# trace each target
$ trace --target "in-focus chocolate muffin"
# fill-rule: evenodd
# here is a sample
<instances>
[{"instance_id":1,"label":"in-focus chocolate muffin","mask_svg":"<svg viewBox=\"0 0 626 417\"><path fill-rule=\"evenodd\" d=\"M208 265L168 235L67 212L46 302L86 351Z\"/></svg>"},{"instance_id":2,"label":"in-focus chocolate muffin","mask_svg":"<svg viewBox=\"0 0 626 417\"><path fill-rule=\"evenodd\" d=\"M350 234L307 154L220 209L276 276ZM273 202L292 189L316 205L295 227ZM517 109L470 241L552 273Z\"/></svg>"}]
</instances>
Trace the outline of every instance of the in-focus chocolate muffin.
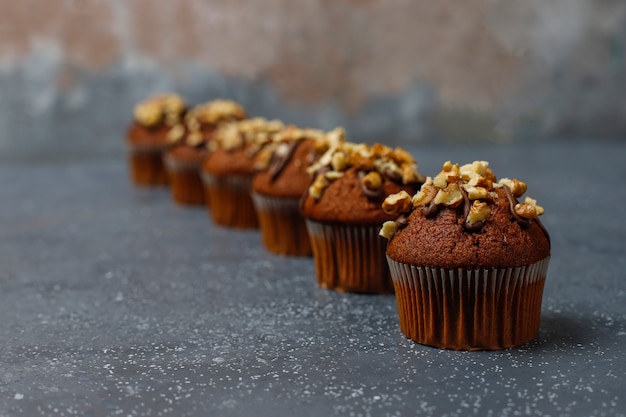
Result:
<instances>
[{"instance_id":1,"label":"in-focus chocolate muffin","mask_svg":"<svg viewBox=\"0 0 626 417\"><path fill-rule=\"evenodd\" d=\"M185 116L183 123L176 124L168 133L168 139L172 145L165 151L164 158L171 185L172 197L175 202L185 205L203 205L208 204L200 172L202 163L207 155L207 144L211 139L215 130L221 124L244 119L246 114L243 108L234 101L221 99L211 101L197 106L190 110Z\"/></svg>"},{"instance_id":2,"label":"in-focus chocolate muffin","mask_svg":"<svg viewBox=\"0 0 626 417\"><path fill-rule=\"evenodd\" d=\"M313 181L302 200L301 211L306 220L316 266L317 280L320 286L339 291L366 293L389 293L393 291L385 256L385 241L378 234L381 223L394 217L382 211L382 203L386 196L403 190L409 193L415 192L423 179L412 156L401 148L392 149L381 144L369 145L346 142L332 147L316 162L309 169L313 176Z\"/></svg>"},{"instance_id":3,"label":"in-focus chocolate muffin","mask_svg":"<svg viewBox=\"0 0 626 417\"><path fill-rule=\"evenodd\" d=\"M331 147L345 140L345 132L340 128L327 132L315 129L302 129L291 125L277 134L274 140L260 152L255 165L257 170L252 183L252 195L260 225L262 241L266 249L271 252L284 255L303 256L311 256L311 247L305 223L299 208L299 202L311 183L311 176L307 168Z\"/></svg>"},{"instance_id":4,"label":"in-focus chocolate muffin","mask_svg":"<svg viewBox=\"0 0 626 417\"><path fill-rule=\"evenodd\" d=\"M134 119L127 131L126 142L128 148L129 164L131 179L134 184L140 186L156 186L168 184L167 172L163 164L162 154L169 146L168 133L172 127L181 122L187 110L187 105L181 97L175 94L163 94L157 95L137 104L134 109Z\"/></svg>"},{"instance_id":5,"label":"in-focus chocolate muffin","mask_svg":"<svg viewBox=\"0 0 626 417\"><path fill-rule=\"evenodd\" d=\"M251 183L255 170L256 157L263 147L270 143L276 134L284 128L283 123L275 120L271 121L261 118L253 118L226 124L215 131L213 138L209 143L209 153L202 165L202 178L207 195L210 202L210 214L214 222L219 225L236 228L258 228L258 220L251 196Z\"/></svg>"},{"instance_id":6,"label":"in-focus chocolate muffin","mask_svg":"<svg viewBox=\"0 0 626 417\"><path fill-rule=\"evenodd\" d=\"M535 338L539 330L542 294L550 255L549 235L537 217L544 211L533 199L526 197L521 203L517 200L526 192L526 184L516 179L497 179L484 160L461 166L446 161L441 172L433 178L428 177L418 193L412 196L403 192L390 196L383 203L384 210L398 219L384 223L380 234L390 239L386 252L395 288L401 329L406 336L419 343L443 348L468 350L501 349L521 345Z\"/></svg>"}]
</instances>

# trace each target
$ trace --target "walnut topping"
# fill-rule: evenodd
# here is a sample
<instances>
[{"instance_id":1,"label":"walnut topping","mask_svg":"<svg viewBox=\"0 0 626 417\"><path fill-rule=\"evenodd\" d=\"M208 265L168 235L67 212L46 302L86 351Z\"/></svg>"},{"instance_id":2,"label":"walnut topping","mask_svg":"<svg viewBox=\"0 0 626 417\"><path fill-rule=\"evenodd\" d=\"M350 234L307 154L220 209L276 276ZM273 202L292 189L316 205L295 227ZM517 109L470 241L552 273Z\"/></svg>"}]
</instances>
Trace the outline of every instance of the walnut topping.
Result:
<instances>
[{"instance_id":1,"label":"walnut topping","mask_svg":"<svg viewBox=\"0 0 626 417\"><path fill-rule=\"evenodd\" d=\"M387 221L385 222L384 222L381 229L379 233L379 235L387 239L391 239L396 232L398 227L397 226L395 221Z\"/></svg>"},{"instance_id":2,"label":"walnut topping","mask_svg":"<svg viewBox=\"0 0 626 417\"><path fill-rule=\"evenodd\" d=\"M431 183L425 183L417 193L413 196L412 201L413 207L422 207L428 205L435 197L438 193L438 189L432 185L432 178L428 177L431 181Z\"/></svg>"},{"instance_id":3,"label":"walnut topping","mask_svg":"<svg viewBox=\"0 0 626 417\"><path fill-rule=\"evenodd\" d=\"M529 197L526 197L523 203L519 203L515 205L515 212L521 217L527 219L531 219L535 218L543 213L544 211L543 207L537 205L535 200Z\"/></svg>"},{"instance_id":4,"label":"walnut topping","mask_svg":"<svg viewBox=\"0 0 626 417\"><path fill-rule=\"evenodd\" d=\"M542 214L545 210L536 204L536 200L526 197L523 203L518 203L516 199L522 196L528 188L525 183L516 179L503 178L499 182L486 161L478 161L460 166L447 161L443 165L442 170L433 178L427 177L420 189L412 198L412 205L401 214L405 214L412 209L419 208L425 216L430 217L435 216L441 207L455 208L463 205L463 211L465 218L465 227L469 230L478 230L488 218L501 193L498 189L504 189L507 201L503 204L508 204L515 221L523 227L528 227L531 220Z\"/></svg>"},{"instance_id":5,"label":"walnut topping","mask_svg":"<svg viewBox=\"0 0 626 417\"><path fill-rule=\"evenodd\" d=\"M486 199L489 195L489 193L487 189L483 187L479 187L471 185L466 183L462 185L463 188L467 193L468 198L471 200Z\"/></svg>"},{"instance_id":6,"label":"walnut topping","mask_svg":"<svg viewBox=\"0 0 626 417\"><path fill-rule=\"evenodd\" d=\"M246 112L236 101L228 100L218 99L196 106L193 111L201 124L216 125L225 121L243 120L246 116Z\"/></svg>"},{"instance_id":7,"label":"walnut topping","mask_svg":"<svg viewBox=\"0 0 626 417\"><path fill-rule=\"evenodd\" d=\"M339 152L332 154L330 160L331 158L330 164L332 167L334 171L341 171L345 170L348 163L348 161L346 158L345 154L340 152Z\"/></svg>"},{"instance_id":8,"label":"walnut topping","mask_svg":"<svg viewBox=\"0 0 626 417\"><path fill-rule=\"evenodd\" d=\"M185 133L185 128L181 123L174 125L167 133L166 137L167 141L171 143L175 143L181 140L183 137Z\"/></svg>"},{"instance_id":9,"label":"walnut topping","mask_svg":"<svg viewBox=\"0 0 626 417\"><path fill-rule=\"evenodd\" d=\"M313 183L309 188L309 193L313 198L318 199L322 196L322 192L328 184L328 180L325 175L324 175L319 174L315 179Z\"/></svg>"},{"instance_id":10,"label":"walnut topping","mask_svg":"<svg viewBox=\"0 0 626 417\"><path fill-rule=\"evenodd\" d=\"M382 178L380 174L375 171L371 171L363 177L362 181L362 185L371 190L379 190L382 186Z\"/></svg>"},{"instance_id":11,"label":"walnut topping","mask_svg":"<svg viewBox=\"0 0 626 417\"><path fill-rule=\"evenodd\" d=\"M219 126L214 135L214 140L209 141L212 150L222 148L230 151L243 148L244 146L248 146L254 154L258 153L263 147L272 142L277 134L285 128L282 122L274 120L270 121L262 118L254 118L238 121L225 123Z\"/></svg>"},{"instance_id":12,"label":"walnut topping","mask_svg":"<svg viewBox=\"0 0 626 417\"><path fill-rule=\"evenodd\" d=\"M410 210L412 203L412 197L405 191L403 190L397 193L393 194L386 197L382 204L382 208L385 213L390 215L399 216L400 214L408 212Z\"/></svg>"},{"instance_id":13,"label":"walnut topping","mask_svg":"<svg viewBox=\"0 0 626 417\"><path fill-rule=\"evenodd\" d=\"M400 148L393 149L381 144L368 145L349 142L342 142L331 145L321 157L306 170L311 174L322 171L342 172L355 167L362 177L363 192L370 198L378 197L382 189L383 177L404 184L419 183L424 179L417 169L417 164L408 152ZM330 180L332 177L327 176Z\"/></svg>"},{"instance_id":14,"label":"walnut topping","mask_svg":"<svg viewBox=\"0 0 626 417\"><path fill-rule=\"evenodd\" d=\"M478 200L474 200L470 209L466 220L468 224L472 225L481 222L486 219L491 212L491 210L489 206L486 202L482 202Z\"/></svg>"},{"instance_id":15,"label":"walnut topping","mask_svg":"<svg viewBox=\"0 0 626 417\"><path fill-rule=\"evenodd\" d=\"M163 116L163 111L159 103L153 102L145 102L137 105L134 109L134 116L137 121L141 124L145 126L154 126L158 124L161 120Z\"/></svg>"},{"instance_id":16,"label":"walnut topping","mask_svg":"<svg viewBox=\"0 0 626 417\"><path fill-rule=\"evenodd\" d=\"M502 178L493 186L497 188L504 186L508 186L514 196L517 198L521 197L525 193L527 189L527 184L516 179Z\"/></svg>"},{"instance_id":17,"label":"walnut topping","mask_svg":"<svg viewBox=\"0 0 626 417\"><path fill-rule=\"evenodd\" d=\"M136 105L134 109L134 116L136 121L143 125L148 127L155 126L161 122L165 122L166 126L174 126L179 122L187 107L185 102L180 96L173 94L163 94L154 96Z\"/></svg>"},{"instance_id":18,"label":"walnut topping","mask_svg":"<svg viewBox=\"0 0 626 417\"><path fill-rule=\"evenodd\" d=\"M463 195L457 183L450 183L444 188L439 190L433 200L433 204L441 204L445 205L449 207L456 207L460 205L463 199Z\"/></svg>"}]
</instances>

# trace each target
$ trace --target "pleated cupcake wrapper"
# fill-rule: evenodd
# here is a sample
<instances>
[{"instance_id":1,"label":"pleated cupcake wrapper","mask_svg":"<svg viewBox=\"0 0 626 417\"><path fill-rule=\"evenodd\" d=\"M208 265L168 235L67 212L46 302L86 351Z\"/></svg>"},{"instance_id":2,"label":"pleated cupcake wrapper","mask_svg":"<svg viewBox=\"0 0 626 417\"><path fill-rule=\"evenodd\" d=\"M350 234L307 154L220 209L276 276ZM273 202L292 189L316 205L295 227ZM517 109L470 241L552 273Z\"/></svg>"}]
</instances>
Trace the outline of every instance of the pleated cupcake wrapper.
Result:
<instances>
[{"instance_id":1,"label":"pleated cupcake wrapper","mask_svg":"<svg viewBox=\"0 0 626 417\"><path fill-rule=\"evenodd\" d=\"M167 185L169 182L166 168L163 161L162 154L163 148L152 146L144 146L128 144L130 172L134 184L144 186L158 186Z\"/></svg>"},{"instance_id":2,"label":"pleated cupcake wrapper","mask_svg":"<svg viewBox=\"0 0 626 417\"><path fill-rule=\"evenodd\" d=\"M170 183L173 200L181 204L188 205L203 205L206 203L205 198L205 193L204 188L200 174L200 164L186 161L180 161L166 153L163 157Z\"/></svg>"},{"instance_id":3,"label":"pleated cupcake wrapper","mask_svg":"<svg viewBox=\"0 0 626 417\"><path fill-rule=\"evenodd\" d=\"M387 257L395 290L401 331L408 337L421 344L456 350L488 350L503 349L521 345L535 338L539 330L543 289L549 262L549 258L527 266L513 268L468 270L422 267L399 263Z\"/></svg>"},{"instance_id":4,"label":"pleated cupcake wrapper","mask_svg":"<svg viewBox=\"0 0 626 417\"><path fill-rule=\"evenodd\" d=\"M304 219L300 213L299 206L299 198L273 197L252 192L252 198L258 217L262 240L266 249L271 252L284 255L303 256L311 256L311 248L309 238Z\"/></svg>"},{"instance_id":5,"label":"pleated cupcake wrapper","mask_svg":"<svg viewBox=\"0 0 626 417\"><path fill-rule=\"evenodd\" d=\"M232 175L222 176L213 175L203 170L201 176L210 207L210 215L215 223L222 226L245 229L249 229L258 228L258 221L251 195L250 196L252 176L236 176Z\"/></svg>"},{"instance_id":6,"label":"pleated cupcake wrapper","mask_svg":"<svg viewBox=\"0 0 626 417\"><path fill-rule=\"evenodd\" d=\"M392 293L393 289L385 256L386 240L378 235L379 226L364 226L318 223L307 218L306 222L314 257L318 284L322 287L339 291L363 293Z\"/></svg>"}]
</instances>

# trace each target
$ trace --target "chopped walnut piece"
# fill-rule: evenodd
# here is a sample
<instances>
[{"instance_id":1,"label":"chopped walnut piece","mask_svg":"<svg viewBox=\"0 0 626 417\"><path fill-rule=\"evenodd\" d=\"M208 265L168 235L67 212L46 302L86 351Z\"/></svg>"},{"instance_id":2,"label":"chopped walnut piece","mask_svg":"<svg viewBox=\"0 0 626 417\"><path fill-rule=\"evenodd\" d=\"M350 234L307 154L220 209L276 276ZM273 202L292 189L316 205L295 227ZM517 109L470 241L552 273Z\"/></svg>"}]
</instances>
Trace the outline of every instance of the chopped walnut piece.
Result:
<instances>
[{"instance_id":1,"label":"chopped walnut piece","mask_svg":"<svg viewBox=\"0 0 626 417\"><path fill-rule=\"evenodd\" d=\"M515 212L521 217L527 219L532 219L537 217L537 212L534 206L530 204L524 203L519 203L515 205Z\"/></svg>"},{"instance_id":2,"label":"chopped walnut piece","mask_svg":"<svg viewBox=\"0 0 626 417\"><path fill-rule=\"evenodd\" d=\"M179 123L179 124L174 125L168 132L167 131L166 138L169 143L174 143L179 141L183 137L185 133L185 129L183 125Z\"/></svg>"},{"instance_id":3,"label":"chopped walnut piece","mask_svg":"<svg viewBox=\"0 0 626 417\"><path fill-rule=\"evenodd\" d=\"M379 235L387 239L391 239L396 232L397 230L397 226L395 222L393 221L388 221L384 222L381 229L379 233Z\"/></svg>"},{"instance_id":4,"label":"chopped walnut piece","mask_svg":"<svg viewBox=\"0 0 626 417\"><path fill-rule=\"evenodd\" d=\"M381 188L382 184L382 178L380 174L378 172L374 171L370 171L369 173L364 176L361 182L362 182L363 186L371 190L377 190Z\"/></svg>"},{"instance_id":5,"label":"chopped walnut piece","mask_svg":"<svg viewBox=\"0 0 626 417\"><path fill-rule=\"evenodd\" d=\"M345 170L348 164L348 160L343 152L334 152L336 153L332 154L330 164L335 171L341 171Z\"/></svg>"},{"instance_id":6,"label":"chopped walnut piece","mask_svg":"<svg viewBox=\"0 0 626 417\"><path fill-rule=\"evenodd\" d=\"M309 188L309 195L314 198L318 200L321 196L324 189L328 184L328 180L325 175L318 175L315 179L313 183Z\"/></svg>"},{"instance_id":7,"label":"chopped walnut piece","mask_svg":"<svg viewBox=\"0 0 626 417\"><path fill-rule=\"evenodd\" d=\"M489 206L486 202L482 202L476 199L472 204L467 217L467 223L471 225L478 223L484 220L491 212L491 210Z\"/></svg>"},{"instance_id":8,"label":"chopped walnut piece","mask_svg":"<svg viewBox=\"0 0 626 417\"><path fill-rule=\"evenodd\" d=\"M393 194L386 197L382 204L382 208L385 213L391 215L398 216L403 213L407 212L411 209L412 201L411 196L405 191L403 190L397 193Z\"/></svg>"},{"instance_id":9,"label":"chopped walnut piece","mask_svg":"<svg viewBox=\"0 0 626 417\"><path fill-rule=\"evenodd\" d=\"M134 109L134 116L137 121L141 124L145 126L153 126L157 124L161 121L163 114L162 109L158 102L154 101L148 101L138 104Z\"/></svg>"},{"instance_id":10,"label":"chopped walnut piece","mask_svg":"<svg viewBox=\"0 0 626 417\"><path fill-rule=\"evenodd\" d=\"M486 199L489 194L487 189L483 187L478 187L467 184L463 184L462 186L463 188L467 193L469 199L471 200Z\"/></svg>"},{"instance_id":11,"label":"chopped walnut piece","mask_svg":"<svg viewBox=\"0 0 626 417\"><path fill-rule=\"evenodd\" d=\"M449 207L456 207L462 203L463 199L463 195L457 183L452 183L443 189L439 190L433 201L436 204L443 204Z\"/></svg>"},{"instance_id":12,"label":"chopped walnut piece","mask_svg":"<svg viewBox=\"0 0 626 417\"><path fill-rule=\"evenodd\" d=\"M421 187L420 191L415 194L412 199L412 203L414 207L422 207L428 205L434 199L438 192L438 189L427 179L427 182Z\"/></svg>"},{"instance_id":13,"label":"chopped walnut piece","mask_svg":"<svg viewBox=\"0 0 626 417\"><path fill-rule=\"evenodd\" d=\"M527 185L523 182L516 179L502 178L493 186L497 187L508 186L514 196L518 198L522 196L527 190Z\"/></svg>"},{"instance_id":14,"label":"chopped walnut piece","mask_svg":"<svg viewBox=\"0 0 626 417\"><path fill-rule=\"evenodd\" d=\"M327 179L331 180L335 180L342 177L344 175L344 171L329 171L324 174Z\"/></svg>"}]
</instances>

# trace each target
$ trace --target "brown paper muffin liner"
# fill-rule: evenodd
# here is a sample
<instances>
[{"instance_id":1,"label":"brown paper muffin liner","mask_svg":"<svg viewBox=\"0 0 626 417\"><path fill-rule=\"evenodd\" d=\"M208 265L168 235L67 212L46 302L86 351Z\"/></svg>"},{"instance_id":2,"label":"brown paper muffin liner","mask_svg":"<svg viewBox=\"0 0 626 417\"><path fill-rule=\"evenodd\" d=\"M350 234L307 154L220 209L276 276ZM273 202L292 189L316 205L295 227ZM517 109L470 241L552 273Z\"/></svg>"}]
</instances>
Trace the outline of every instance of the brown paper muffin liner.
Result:
<instances>
[{"instance_id":1,"label":"brown paper muffin liner","mask_svg":"<svg viewBox=\"0 0 626 417\"><path fill-rule=\"evenodd\" d=\"M409 338L418 343L447 349L466 350L491 350L504 349L521 345L534 339L539 330L543 290L550 257L533 264L514 268L469 270L422 267L399 263L387 257L396 295L401 330Z\"/></svg>"},{"instance_id":2,"label":"brown paper muffin liner","mask_svg":"<svg viewBox=\"0 0 626 417\"><path fill-rule=\"evenodd\" d=\"M252 198L257 214L263 243L266 249L271 252L283 255L300 256L310 256L312 253L308 233L304 219L300 213L299 206L299 198L295 198L275 197L263 195L252 192Z\"/></svg>"},{"instance_id":3,"label":"brown paper muffin liner","mask_svg":"<svg viewBox=\"0 0 626 417\"><path fill-rule=\"evenodd\" d=\"M165 154L163 158L168 174L173 200L178 203L184 205L206 205L204 186L200 174L201 163L191 163L187 161L180 161L170 155Z\"/></svg>"},{"instance_id":4,"label":"brown paper muffin liner","mask_svg":"<svg viewBox=\"0 0 626 417\"><path fill-rule=\"evenodd\" d=\"M163 186L169 184L167 172L163 162L162 153L164 148L158 147L145 147L128 145L128 157L131 180L136 186Z\"/></svg>"},{"instance_id":5,"label":"brown paper muffin liner","mask_svg":"<svg viewBox=\"0 0 626 417\"><path fill-rule=\"evenodd\" d=\"M393 286L389 275L389 271L385 256L386 240L378 235L379 226L363 226L321 223L307 219L306 223L310 239L316 269L317 281L321 287L343 292L370 293L374 294L387 293L393 293Z\"/></svg>"},{"instance_id":6,"label":"brown paper muffin liner","mask_svg":"<svg viewBox=\"0 0 626 417\"><path fill-rule=\"evenodd\" d=\"M257 216L252 199L250 194L252 178L251 176L237 176L233 175L221 176L213 175L203 170L201 176L204 186L206 195L210 203L210 208L209 213L215 223L222 226L243 229L253 229L259 227Z\"/></svg>"}]
</instances>

